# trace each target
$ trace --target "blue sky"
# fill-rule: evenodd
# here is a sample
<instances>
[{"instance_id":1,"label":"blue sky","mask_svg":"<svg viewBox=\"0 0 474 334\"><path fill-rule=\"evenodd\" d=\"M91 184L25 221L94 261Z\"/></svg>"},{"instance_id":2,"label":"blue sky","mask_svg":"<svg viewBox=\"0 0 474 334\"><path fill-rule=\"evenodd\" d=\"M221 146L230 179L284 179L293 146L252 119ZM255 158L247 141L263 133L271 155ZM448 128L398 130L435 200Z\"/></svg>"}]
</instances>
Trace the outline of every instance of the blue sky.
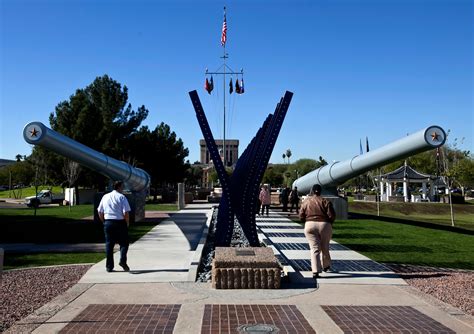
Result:
<instances>
[{"instance_id":1,"label":"blue sky","mask_svg":"<svg viewBox=\"0 0 474 334\"><path fill-rule=\"evenodd\" d=\"M227 6L229 66L236 71L244 68L245 94L228 96L226 137L240 140L241 153L287 89L295 94L270 162L282 162L282 154L289 148L293 153L292 159L324 157L327 161L348 159L359 153L359 140L368 136L371 150L431 125L438 125L452 132L448 142L464 139L461 148L473 151L473 2L465 0L397 0L227 1L210 1L14 0L0 0L1 73L0 80L0 158L13 159L16 154L30 154L32 148L22 139L22 129L27 122L37 120L49 125L48 117L58 103L69 98L77 88L84 88L98 76L106 74L129 88L129 101L135 109L143 104L151 111L144 124L153 128L162 121L169 124L190 150L189 161L199 160L199 141L201 134L187 92L197 89L216 139L222 137L222 81L215 77L216 90L209 96L203 89L205 69L216 70L221 64L222 49L220 42L223 6Z\"/></svg>"}]
</instances>

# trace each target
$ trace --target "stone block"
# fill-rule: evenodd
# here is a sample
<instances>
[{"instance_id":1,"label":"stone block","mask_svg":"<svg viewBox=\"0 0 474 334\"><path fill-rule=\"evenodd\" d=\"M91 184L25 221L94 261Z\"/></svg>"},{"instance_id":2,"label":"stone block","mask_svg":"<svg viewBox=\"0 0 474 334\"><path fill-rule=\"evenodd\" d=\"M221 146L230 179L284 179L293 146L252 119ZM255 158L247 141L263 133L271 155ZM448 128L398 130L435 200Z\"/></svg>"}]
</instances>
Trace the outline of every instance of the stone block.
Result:
<instances>
[{"instance_id":1,"label":"stone block","mask_svg":"<svg viewBox=\"0 0 474 334\"><path fill-rule=\"evenodd\" d=\"M215 250L215 255L212 268L212 287L218 289L280 289L281 268L278 263L271 248L259 247L238 248L224 247L217 247Z\"/></svg>"}]
</instances>

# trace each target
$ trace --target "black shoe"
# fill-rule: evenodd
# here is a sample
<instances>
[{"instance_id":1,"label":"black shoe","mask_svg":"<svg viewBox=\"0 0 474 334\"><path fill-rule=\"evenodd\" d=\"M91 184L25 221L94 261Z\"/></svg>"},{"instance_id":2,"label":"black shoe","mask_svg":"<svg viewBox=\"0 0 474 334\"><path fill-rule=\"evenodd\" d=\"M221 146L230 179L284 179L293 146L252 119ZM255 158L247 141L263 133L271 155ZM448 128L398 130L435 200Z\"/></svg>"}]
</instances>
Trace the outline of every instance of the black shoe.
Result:
<instances>
[{"instance_id":1,"label":"black shoe","mask_svg":"<svg viewBox=\"0 0 474 334\"><path fill-rule=\"evenodd\" d=\"M126 263L119 263L119 264L123 269L126 273L127 272L131 270L130 269Z\"/></svg>"},{"instance_id":2,"label":"black shoe","mask_svg":"<svg viewBox=\"0 0 474 334\"><path fill-rule=\"evenodd\" d=\"M313 279L315 279L319 278L319 273L313 273Z\"/></svg>"},{"instance_id":3,"label":"black shoe","mask_svg":"<svg viewBox=\"0 0 474 334\"><path fill-rule=\"evenodd\" d=\"M113 268L106 268L106 271L109 272L113 272Z\"/></svg>"},{"instance_id":4,"label":"black shoe","mask_svg":"<svg viewBox=\"0 0 474 334\"><path fill-rule=\"evenodd\" d=\"M324 273L325 272L330 271L331 267L330 269L330 266L323 268Z\"/></svg>"}]
</instances>

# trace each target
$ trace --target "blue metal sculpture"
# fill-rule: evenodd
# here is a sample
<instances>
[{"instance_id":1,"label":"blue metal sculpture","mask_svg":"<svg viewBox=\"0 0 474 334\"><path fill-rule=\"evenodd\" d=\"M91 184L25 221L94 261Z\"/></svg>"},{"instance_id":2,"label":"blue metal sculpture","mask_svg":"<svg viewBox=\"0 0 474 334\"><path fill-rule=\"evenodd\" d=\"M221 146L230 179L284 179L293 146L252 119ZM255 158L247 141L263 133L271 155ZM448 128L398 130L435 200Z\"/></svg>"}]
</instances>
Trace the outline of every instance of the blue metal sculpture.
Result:
<instances>
[{"instance_id":1,"label":"blue metal sculpture","mask_svg":"<svg viewBox=\"0 0 474 334\"><path fill-rule=\"evenodd\" d=\"M195 110L197 119L201 129L221 184L223 193L220 203L216 226L216 246L230 246L234 224L234 215L236 216L251 246L259 246L259 242L255 220L256 204L259 193L259 187L285 117L291 101L293 93L287 91L276 108L273 114L268 115L262 126L238 160L231 178L228 176L222 162L205 114L196 91L191 91L189 94Z\"/></svg>"}]
</instances>

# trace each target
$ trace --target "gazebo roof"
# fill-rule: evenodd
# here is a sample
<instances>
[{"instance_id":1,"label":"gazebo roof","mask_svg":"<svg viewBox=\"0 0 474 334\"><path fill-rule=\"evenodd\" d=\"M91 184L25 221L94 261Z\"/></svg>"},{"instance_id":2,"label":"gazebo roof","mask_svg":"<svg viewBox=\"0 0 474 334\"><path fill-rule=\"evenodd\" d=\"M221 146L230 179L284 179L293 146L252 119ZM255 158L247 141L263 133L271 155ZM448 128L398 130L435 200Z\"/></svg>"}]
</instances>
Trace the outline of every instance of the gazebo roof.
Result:
<instances>
[{"instance_id":1,"label":"gazebo roof","mask_svg":"<svg viewBox=\"0 0 474 334\"><path fill-rule=\"evenodd\" d=\"M381 175L381 178L390 181L402 181L405 179L414 181L418 180L419 181L425 181L428 179L435 180L436 176L431 175L418 172L406 164L389 173Z\"/></svg>"}]
</instances>

